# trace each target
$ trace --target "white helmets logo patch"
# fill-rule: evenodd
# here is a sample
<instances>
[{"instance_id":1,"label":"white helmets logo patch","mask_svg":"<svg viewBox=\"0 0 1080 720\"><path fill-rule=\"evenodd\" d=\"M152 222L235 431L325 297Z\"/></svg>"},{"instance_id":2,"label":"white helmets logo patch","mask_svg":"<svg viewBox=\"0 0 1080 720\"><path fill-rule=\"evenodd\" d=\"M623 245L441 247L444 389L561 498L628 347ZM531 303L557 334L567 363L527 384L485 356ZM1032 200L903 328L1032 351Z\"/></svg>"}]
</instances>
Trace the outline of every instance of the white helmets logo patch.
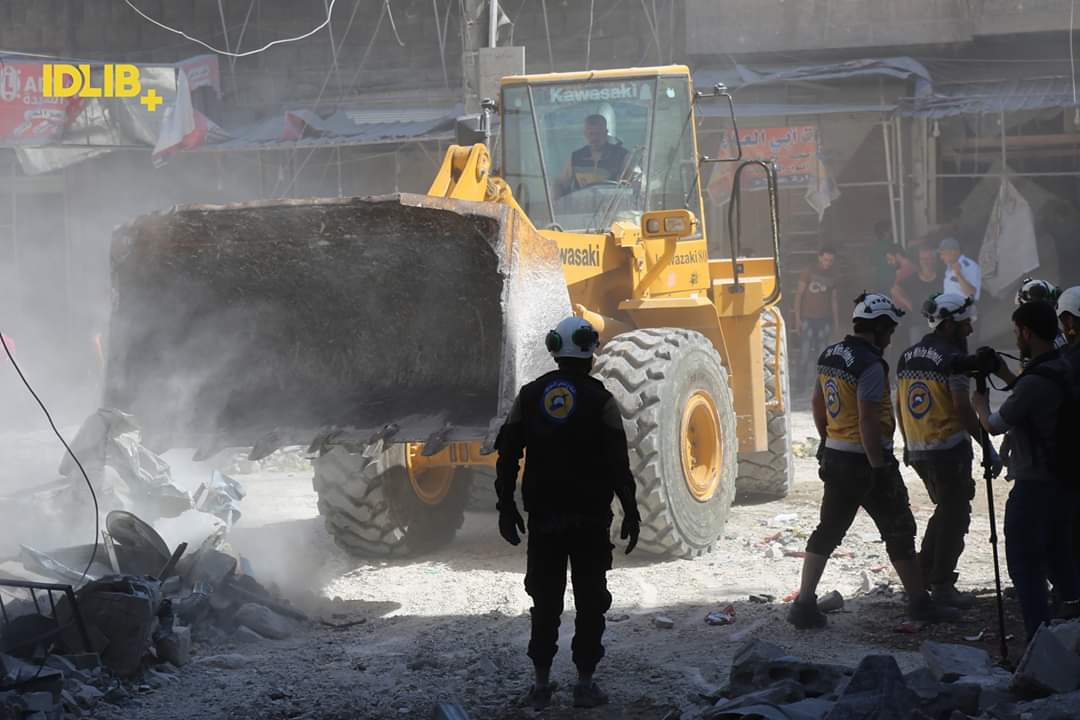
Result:
<instances>
[{"instance_id":1,"label":"white helmets logo patch","mask_svg":"<svg viewBox=\"0 0 1080 720\"><path fill-rule=\"evenodd\" d=\"M576 396L577 388L570 382L563 380L556 380L545 387L542 398L543 412L547 418L557 423L565 422L572 416L576 408Z\"/></svg>"}]
</instances>

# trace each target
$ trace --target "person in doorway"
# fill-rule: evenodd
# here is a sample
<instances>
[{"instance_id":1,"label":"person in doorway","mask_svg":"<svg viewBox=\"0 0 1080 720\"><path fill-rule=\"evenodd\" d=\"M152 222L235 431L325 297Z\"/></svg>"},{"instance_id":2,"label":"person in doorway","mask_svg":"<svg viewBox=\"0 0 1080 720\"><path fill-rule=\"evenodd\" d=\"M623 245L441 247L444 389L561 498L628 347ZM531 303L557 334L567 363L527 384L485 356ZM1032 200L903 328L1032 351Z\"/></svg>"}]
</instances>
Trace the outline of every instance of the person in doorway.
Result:
<instances>
[{"instance_id":1,"label":"person in doorway","mask_svg":"<svg viewBox=\"0 0 1080 720\"><path fill-rule=\"evenodd\" d=\"M992 435L1008 433L1010 452L1007 476L1014 481L1006 503L1004 529L1007 567L1020 604L1028 640L1032 639L1040 626L1051 619L1046 582L1051 581L1059 599L1075 613L1079 609L1080 585L1072 555L1072 522L1076 502L1075 493L1063 483L1054 462L1057 450L1057 426L1061 403L1066 400L1054 376L1062 370L1053 344L1059 328L1055 307L1041 300L1020 305L1012 315L1017 343L1022 358L1028 361L1019 377L1011 385L1013 391L997 411L991 414L988 394L976 392L973 398L976 412L984 429ZM1012 377L1000 360L997 375L1008 382Z\"/></svg>"},{"instance_id":2,"label":"person in doorway","mask_svg":"<svg viewBox=\"0 0 1080 720\"><path fill-rule=\"evenodd\" d=\"M866 510L879 529L890 558L907 592L911 619L926 621L957 618L960 614L953 608L936 605L924 588L915 553L916 526L898 464L893 455L893 436L895 427L887 367L883 354L904 312L884 294L865 293L856 300L853 316L853 334L825 349L819 360L818 380L812 400L813 419L820 435L819 474L824 483L819 524L807 542L799 593L789 610L788 621L799 629L824 627L828 621L817 605L816 590L831 553L840 545L860 507Z\"/></svg>"},{"instance_id":3,"label":"person in doorway","mask_svg":"<svg viewBox=\"0 0 1080 720\"><path fill-rule=\"evenodd\" d=\"M981 270L978 263L962 254L959 241L952 237L946 237L941 242L938 249L940 259L945 267L942 289L943 293L959 293L978 302L981 294Z\"/></svg>"},{"instance_id":4,"label":"person in doorway","mask_svg":"<svg viewBox=\"0 0 1080 720\"><path fill-rule=\"evenodd\" d=\"M528 520L528 542L525 587L533 602L528 654L534 664L535 680L527 700L538 710L548 705L557 686L550 679L551 665L555 656L569 561L577 614L572 651L579 678L573 692L574 707L594 707L607 703L607 697L592 678L604 651L605 614L613 601L606 585L606 572L611 568L613 545L609 542L613 498L618 497L624 514L620 536L628 541L627 554L637 545L640 522L621 413L614 398L590 373L599 336L587 321L570 316L547 334L546 345L559 368L522 387L495 442L498 451L496 487L500 535L515 546L526 526L514 499L521 457L527 452L521 491Z\"/></svg>"},{"instance_id":5,"label":"person in doorway","mask_svg":"<svg viewBox=\"0 0 1080 720\"><path fill-rule=\"evenodd\" d=\"M972 438L981 439L981 428L970 401L970 379L966 374L953 372L955 359L967 355L967 338L971 335L975 312L973 299L957 294L938 294L925 301L922 310L931 332L901 354L898 366L900 424L905 443L904 460L919 474L935 507L923 537L919 559L924 581L929 585L933 599L939 603L965 609L974 606L974 598L956 591L956 566L964 548L964 538L969 528L975 484L972 474ZM990 459L1000 473L1000 461L996 455Z\"/></svg>"},{"instance_id":6,"label":"person in doorway","mask_svg":"<svg viewBox=\"0 0 1080 720\"><path fill-rule=\"evenodd\" d=\"M813 363L839 325L837 301L837 279L834 271L835 253L832 247L824 246L818 251L816 262L804 269L800 275L794 302L794 317L793 332L799 336L798 368L796 382L798 388L808 386L814 367Z\"/></svg>"},{"instance_id":7,"label":"person in doorway","mask_svg":"<svg viewBox=\"0 0 1080 720\"><path fill-rule=\"evenodd\" d=\"M629 154L627 150L620 145L611 143L606 118L600 114L593 114L585 118L584 133L587 144L572 153L569 162L560 177L556 179L555 196L557 198L589 186L607 182L616 182L622 177L626 169Z\"/></svg>"}]
</instances>

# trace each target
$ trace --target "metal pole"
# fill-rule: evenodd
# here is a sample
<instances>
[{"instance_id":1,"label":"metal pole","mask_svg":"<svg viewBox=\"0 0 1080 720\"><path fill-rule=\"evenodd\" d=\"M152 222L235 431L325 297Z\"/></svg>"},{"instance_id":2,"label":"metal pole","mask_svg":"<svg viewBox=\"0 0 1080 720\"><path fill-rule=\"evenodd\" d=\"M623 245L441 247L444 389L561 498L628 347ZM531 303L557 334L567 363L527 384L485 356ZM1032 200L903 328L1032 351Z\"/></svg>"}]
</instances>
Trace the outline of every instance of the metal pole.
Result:
<instances>
[{"instance_id":1,"label":"metal pole","mask_svg":"<svg viewBox=\"0 0 1080 720\"><path fill-rule=\"evenodd\" d=\"M899 220L900 242L903 247L907 248L906 217L905 184L904 154L903 149L901 126L901 118L898 116L894 118L894 134L896 141L896 160L898 180L899 210Z\"/></svg>"},{"instance_id":2,"label":"metal pole","mask_svg":"<svg viewBox=\"0 0 1080 720\"><path fill-rule=\"evenodd\" d=\"M894 244L897 240L897 224L895 200L893 183L894 183L893 165L891 153L891 143L889 135L889 125L888 121L882 121L881 125L882 131L888 188L889 203L891 226Z\"/></svg>"},{"instance_id":3,"label":"metal pole","mask_svg":"<svg viewBox=\"0 0 1080 720\"><path fill-rule=\"evenodd\" d=\"M499 7L498 0L489 0L488 37L488 47L493 48L497 47L498 25L498 15Z\"/></svg>"}]
</instances>

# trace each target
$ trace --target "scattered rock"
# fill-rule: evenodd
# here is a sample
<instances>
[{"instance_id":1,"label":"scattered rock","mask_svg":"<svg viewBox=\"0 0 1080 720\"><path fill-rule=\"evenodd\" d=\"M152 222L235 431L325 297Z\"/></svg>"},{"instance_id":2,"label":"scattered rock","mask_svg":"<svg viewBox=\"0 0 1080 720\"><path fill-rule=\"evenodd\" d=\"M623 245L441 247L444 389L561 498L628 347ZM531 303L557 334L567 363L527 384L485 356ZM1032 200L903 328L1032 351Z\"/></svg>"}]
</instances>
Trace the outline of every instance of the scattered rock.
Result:
<instances>
[{"instance_id":1,"label":"scattered rock","mask_svg":"<svg viewBox=\"0 0 1080 720\"><path fill-rule=\"evenodd\" d=\"M918 707L918 697L906 685L895 658L883 655L868 655L861 661L836 704L829 714L829 720L864 720L869 717L878 720L909 720Z\"/></svg>"},{"instance_id":2,"label":"scattered rock","mask_svg":"<svg viewBox=\"0 0 1080 720\"><path fill-rule=\"evenodd\" d=\"M822 612L826 613L841 610L844 606L844 598L838 591L833 590L817 600L818 609Z\"/></svg>"},{"instance_id":3,"label":"scattered rock","mask_svg":"<svg viewBox=\"0 0 1080 720\"><path fill-rule=\"evenodd\" d=\"M289 638L295 631L295 627L292 621L278 614L264 606L253 603L246 603L239 608L235 617L236 622L249 628L264 637L277 640Z\"/></svg>"},{"instance_id":4,"label":"scattered rock","mask_svg":"<svg viewBox=\"0 0 1080 720\"><path fill-rule=\"evenodd\" d=\"M1038 697L1049 694L1070 692L1080 687L1080 658L1068 650L1048 627L1044 625L1037 630L1017 668L1013 679L1012 690L1023 697Z\"/></svg>"},{"instance_id":5,"label":"scattered rock","mask_svg":"<svg viewBox=\"0 0 1080 720\"><path fill-rule=\"evenodd\" d=\"M991 656L985 651L979 648L963 645L927 641L922 644L921 653L935 679L944 682L952 682L965 675L985 675L990 673L992 666Z\"/></svg>"},{"instance_id":6,"label":"scattered rock","mask_svg":"<svg viewBox=\"0 0 1080 720\"><path fill-rule=\"evenodd\" d=\"M117 684L105 692L103 699L105 702L116 705L124 703L130 699L130 693L121 685Z\"/></svg>"},{"instance_id":7,"label":"scattered rock","mask_svg":"<svg viewBox=\"0 0 1080 720\"><path fill-rule=\"evenodd\" d=\"M612 623L616 623L623 622L629 620L630 616L625 613L614 613L606 615L606 621Z\"/></svg>"},{"instance_id":8,"label":"scattered rock","mask_svg":"<svg viewBox=\"0 0 1080 720\"><path fill-rule=\"evenodd\" d=\"M250 665L253 660L248 656L237 654L222 654L204 657L197 660L198 664L221 669L242 669Z\"/></svg>"},{"instance_id":9,"label":"scattered rock","mask_svg":"<svg viewBox=\"0 0 1080 720\"><path fill-rule=\"evenodd\" d=\"M782 548L775 544L770 544L765 554L768 559L777 560L784 558L784 552Z\"/></svg>"},{"instance_id":10,"label":"scattered rock","mask_svg":"<svg viewBox=\"0 0 1080 720\"><path fill-rule=\"evenodd\" d=\"M672 629L675 625L674 620L667 616L659 615L654 618L654 624L657 628L666 629Z\"/></svg>"},{"instance_id":11,"label":"scattered rock","mask_svg":"<svg viewBox=\"0 0 1080 720\"><path fill-rule=\"evenodd\" d=\"M751 603L768 604L775 602L776 598L775 596L770 594L761 593L759 594L751 594L748 599Z\"/></svg>"}]
</instances>

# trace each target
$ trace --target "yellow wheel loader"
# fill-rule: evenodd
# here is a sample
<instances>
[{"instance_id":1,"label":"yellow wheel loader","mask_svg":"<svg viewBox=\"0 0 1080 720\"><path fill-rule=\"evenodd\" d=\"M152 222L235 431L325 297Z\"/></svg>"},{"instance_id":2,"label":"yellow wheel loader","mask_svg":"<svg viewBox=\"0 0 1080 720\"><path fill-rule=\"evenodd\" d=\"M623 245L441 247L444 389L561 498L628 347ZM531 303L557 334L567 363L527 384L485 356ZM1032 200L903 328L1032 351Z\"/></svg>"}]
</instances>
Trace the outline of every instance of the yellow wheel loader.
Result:
<instances>
[{"instance_id":1,"label":"yellow wheel loader","mask_svg":"<svg viewBox=\"0 0 1080 720\"><path fill-rule=\"evenodd\" d=\"M785 495L792 481L784 323L776 306L780 292L775 168L766 163L699 157L694 106L706 102L732 102L722 88L695 94L686 66L504 77L498 104L499 134L493 141L450 146L428 194L187 206L138 218L117 231L112 247L114 306L109 340L105 403L135 413L150 447L194 447L202 459L227 446L252 446L255 460L286 444L309 443L320 512L338 545L359 555L390 556L426 551L450 541L460 525L472 491L492 485L495 436L520 386L553 367L542 339L561 318L574 312L594 323L603 340L594 371L614 394L623 412L642 516L641 549L688 558L708 550L720 538L737 486L751 494ZM698 168L716 159L736 162L729 216L730 257L709 259ZM772 257L744 257L739 244L739 188L744 169L766 176L770 203Z\"/></svg>"}]
</instances>

